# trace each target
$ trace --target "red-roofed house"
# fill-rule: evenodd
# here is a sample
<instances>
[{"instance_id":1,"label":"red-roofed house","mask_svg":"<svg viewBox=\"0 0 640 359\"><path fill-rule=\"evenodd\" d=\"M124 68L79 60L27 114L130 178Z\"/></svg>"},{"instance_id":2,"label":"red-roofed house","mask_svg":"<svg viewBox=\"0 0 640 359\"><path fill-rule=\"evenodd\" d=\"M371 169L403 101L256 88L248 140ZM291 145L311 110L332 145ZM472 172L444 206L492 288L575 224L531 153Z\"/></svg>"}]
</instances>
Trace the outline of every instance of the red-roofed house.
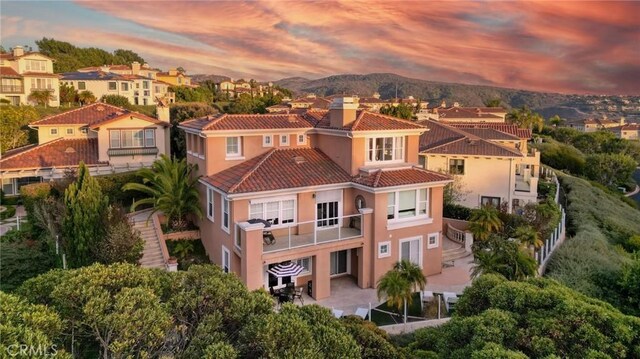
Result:
<instances>
[{"instance_id":1,"label":"red-roofed house","mask_svg":"<svg viewBox=\"0 0 640 359\"><path fill-rule=\"evenodd\" d=\"M56 107L59 106L59 84L58 75L53 73L53 60L46 56L36 52L25 52L21 46L15 46L10 53L0 54L0 99L8 100L12 105L28 104L32 104L29 95L36 90L47 90L51 92L52 97L48 102L48 106Z\"/></svg>"},{"instance_id":2,"label":"red-roofed house","mask_svg":"<svg viewBox=\"0 0 640 359\"><path fill-rule=\"evenodd\" d=\"M444 101L437 107L422 109L417 116L419 120L433 120L441 122L450 123L504 123L506 118L507 111L501 107L465 107L461 106L456 102L452 107L448 107Z\"/></svg>"},{"instance_id":3,"label":"red-roofed house","mask_svg":"<svg viewBox=\"0 0 640 359\"><path fill-rule=\"evenodd\" d=\"M509 211L516 210L526 204L537 200L537 188L540 165L540 154L536 151L529 151L527 142L531 137L531 131L519 129L515 126L502 123L448 123L429 120L420 122L430 129L420 137L420 163L425 169L452 174L459 180L460 204L473 209L485 204L499 206L506 202Z\"/></svg>"},{"instance_id":4,"label":"red-roofed house","mask_svg":"<svg viewBox=\"0 0 640 359\"><path fill-rule=\"evenodd\" d=\"M442 266L442 203L444 186L451 181L449 176L417 167L419 138L426 128L413 122L360 110L355 99L337 97L328 110L260 115L224 115L195 119L181 123L180 128L186 132L187 160L199 166L202 204L206 217L199 223L203 243L211 260L221 265L225 271L236 273L250 289L283 287L290 282L311 287L311 296L317 299L331 296L331 279L340 276L351 276L360 288L369 288L400 259L408 259L421 266L425 275L440 273ZM303 272L295 277L279 277L269 272L276 264L291 261L303 266Z\"/></svg>"},{"instance_id":5,"label":"red-roofed house","mask_svg":"<svg viewBox=\"0 0 640 359\"><path fill-rule=\"evenodd\" d=\"M83 107L47 117L31 124L30 127L38 130L39 145L30 145L4 153L0 161L0 174L5 194L10 195L18 194L19 187L26 183L63 178L67 170L76 168L81 160L88 165L92 174L99 175L133 171L143 167L148 167L162 154L169 154L169 119L167 107L158 107L159 118L154 118L103 103L95 103Z\"/></svg>"}]
</instances>

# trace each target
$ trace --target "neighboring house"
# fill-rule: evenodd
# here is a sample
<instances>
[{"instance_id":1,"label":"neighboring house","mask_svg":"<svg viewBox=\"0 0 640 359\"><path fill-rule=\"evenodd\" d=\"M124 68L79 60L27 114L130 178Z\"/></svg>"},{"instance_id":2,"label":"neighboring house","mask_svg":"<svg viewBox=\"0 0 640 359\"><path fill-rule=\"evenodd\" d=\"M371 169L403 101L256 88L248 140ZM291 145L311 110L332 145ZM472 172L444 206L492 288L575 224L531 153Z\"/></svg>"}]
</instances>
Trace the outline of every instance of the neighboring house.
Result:
<instances>
[{"instance_id":1,"label":"neighboring house","mask_svg":"<svg viewBox=\"0 0 640 359\"><path fill-rule=\"evenodd\" d=\"M3 153L0 162L0 177L2 181L3 190L6 195L17 195L20 186L28 183L63 178L68 170L76 168L81 160L88 165L92 174L97 175L127 172L149 166L162 154L169 154L169 107L158 107L158 119L103 103L95 103L45 118L29 125L38 131L38 144L26 146Z\"/></svg>"},{"instance_id":2,"label":"neighboring house","mask_svg":"<svg viewBox=\"0 0 640 359\"><path fill-rule=\"evenodd\" d=\"M79 72L94 72L99 71L106 72L110 72L122 75L136 75L155 80L156 78L156 74L161 71L152 68L146 63L141 65L139 62L135 61L130 65L105 65L101 66L89 67L82 68L77 70Z\"/></svg>"},{"instance_id":3,"label":"neighboring house","mask_svg":"<svg viewBox=\"0 0 640 359\"><path fill-rule=\"evenodd\" d=\"M92 71L90 72L70 72L61 74L61 82L65 84L73 86L78 92L89 91L99 100L106 95L119 95L127 98L130 103L134 105L134 80L113 72ZM150 78L147 82L151 82Z\"/></svg>"},{"instance_id":4,"label":"neighboring house","mask_svg":"<svg viewBox=\"0 0 640 359\"><path fill-rule=\"evenodd\" d=\"M21 46L15 46L10 53L0 54L0 99L7 99L12 105L29 104L34 104L28 97L35 90L49 90L53 97L48 102L48 106L56 107L60 105L59 98L59 79L58 75L53 73L53 59L36 52L25 52Z\"/></svg>"},{"instance_id":5,"label":"neighboring house","mask_svg":"<svg viewBox=\"0 0 640 359\"><path fill-rule=\"evenodd\" d=\"M427 129L415 123L361 110L353 98L336 98L328 110L310 111L300 114L230 115L209 116L183 122L178 127L186 132L187 160L199 167L201 203L205 217L199 224L203 243L210 259L228 272L235 272L250 289L283 287L289 282L310 287L312 297L319 299L331 296L331 278L350 275L360 288L371 288L399 259L407 259L421 266L425 275L440 273L442 266L442 227L443 187L451 181L449 176L417 168L419 137ZM268 272L276 265L288 261L296 262L305 269L299 276L279 278ZM262 221L271 225L267 229Z\"/></svg>"},{"instance_id":6,"label":"neighboring house","mask_svg":"<svg viewBox=\"0 0 640 359\"><path fill-rule=\"evenodd\" d=\"M614 127L610 127L609 130L613 132L616 136L616 137L629 140L640 140L640 124L634 123L630 123L620 126Z\"/></svg>"},{"instance_id":7,"label":"neighboring house","mask_svg":"<svg viewBox=\"0 0 640 359\"><path fill-rule=\"evenodd\" d=\"M289 106L293 109L304 109L321 110L325 110L329 108L329 106L332 102L331 100L320 97L313 95L306 95L308 96L298 98L289 102Z\"/></svg>"},{"instance_id":8,"label":"neighboring house","mask_svg":"<svg viewBox=\"0 0 640 359\"><path fill-rule=\"evenodd\" d=\"M192 86L191 81L191 77L182 72L175 69L171 69L167 72L160 72L156 73L156 79L165 82L173 86Z\"/></svg>"},{"instance_id":9,"label":"neighboring house","mask_svg":"<svg viewBox=\"0 0 640 359\"><path fill-rule=\"evenodd\" d=\"M582 132L595 132L599 130L604 129L612 128L622 126L626 123L624 117L617 121L611 120L605 118L599 119L595 118L593 119L585 119L569 121L563 126L570 127Z\"/></svg>"},{"instance_id":10,"label":"neighboring house","mask_svg":"<svg viewBox=\"0 0 640 359\"><path fill-rule=\"evenodd\" d=\"M235 98L243 94L247 94L258 97L262 97L270 93L274 95L278 94L279 90L275 89L272 82L265 83L257 82L253 82L253 88L251 83L241 79L236 81L230 80L221 81L217 86L220 92L227 94L231 98Z\"/></svg>"},{"instance_id":11,"label":"neighboring house","mask_svg":"<svg viewBox=\"0 0 640 359\"><path fill-rule=\"evenodd\" d=\"M537 189L540 167L540 152L528 149L527 142L531 137L531 131L527 129L520 129L515 125L495 123L459 123L445 124L441 122L427 120L420 123L428 127L429 131L423 134L420 139L420 163L426 169L450 174L456 177L456 187L461 196L459 204L475 209L484 204L490 204L497 207L506 202L508 212L516 211L527 203L537 201Z\"/></svg>"},{"instance_id":12,"label":"neighboring house","mask_svg":"<svg viewBox=\"0 0 640 359\"><path fill-rule=\"evenodd\" d=\"M446 102L443 101L440 106L432 108L427 108L422 110L417 114L418 120L433 120L446 123L461 122L490 123L505 123L507 111L501 107L462 107L456 102L453 106L449 107L446 106Z\"/></svg>"}]
</instances>

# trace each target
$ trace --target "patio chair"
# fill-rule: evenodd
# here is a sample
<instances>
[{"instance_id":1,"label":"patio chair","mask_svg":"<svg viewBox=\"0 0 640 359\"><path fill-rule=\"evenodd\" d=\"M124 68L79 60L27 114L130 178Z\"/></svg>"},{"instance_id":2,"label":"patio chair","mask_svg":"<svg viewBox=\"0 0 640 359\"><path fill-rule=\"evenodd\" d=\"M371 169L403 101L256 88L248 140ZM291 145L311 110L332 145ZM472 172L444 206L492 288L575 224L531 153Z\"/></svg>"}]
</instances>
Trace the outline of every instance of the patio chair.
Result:
<instances>
[{"instance_id":1,"label":"patio chair","mask_svg":"<svg viewBox=\"0 0 640 359\"><path fill-rule=\"evenodd\" d=\"M302 305L304 305L303 296L304 287L301 286L301 287L296 288L294 293L293 296L293 301L295 301L295 299L299 299Z\"/></svg>"},{"instance_id":2,"label":"patio chair","mask_svg":"<svg viewBox=\"0 0 640 359\"><path fill-rule=\"evenodd\" d=\"M363 320L368 316L369 312L367 308L357 308L357 309L354 315L361 317Z\"/></svg>"},{"instance_id":3,"label":"patio chair","mask_svg":"<svg viewBox=\"0 0 640 359\"><path fill-rule=\"evenodd\" d=\"M291 302L291 298L288 294L282 293L278 295L278 302L279 306L280 306L285 303Z\"/></svg>"},{"instance_id":4,"label":"patio chair","mask_svg":"<svg viewBox=\"0 0 640 359\"><path fill-rule=\"evenodd\" d=\"M343 310L333 309L332 310L332 314L333 314L335 318L341 318L344 312Z\"/></svg>"},{"instance_id":5,"label":"patio chair","mask_svg":"<svg viewBox=\"0 0 640 359\"><path fill-rule=\"evenodd\" d=\"M271 245L276 243L275 238L271 231L264 231L263 234L263 242L268 245Z\"/></svg>"},{"instance_id":6,"label":"patio chair","mask_svg":"<svg viewBox=\"0 0 640 359\"><path fill-rule=\"evenodd\" d=\"M276 293L273 287L269 287L269 291L271 296L276 296Z\"/></svg>"}]
</instances>

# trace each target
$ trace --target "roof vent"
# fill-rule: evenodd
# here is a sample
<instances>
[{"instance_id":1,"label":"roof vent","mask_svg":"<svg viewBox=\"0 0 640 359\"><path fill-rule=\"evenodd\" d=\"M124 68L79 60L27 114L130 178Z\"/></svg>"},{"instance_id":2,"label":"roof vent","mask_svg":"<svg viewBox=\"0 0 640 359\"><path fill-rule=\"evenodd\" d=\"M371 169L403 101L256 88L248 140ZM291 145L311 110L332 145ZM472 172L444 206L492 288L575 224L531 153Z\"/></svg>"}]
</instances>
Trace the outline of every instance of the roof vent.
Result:
<instances>
[{"instance_id":1,"label":"roof vent","mask_svg":"<svg viewBox=\"0 0 640 359\"><path fill-rule=\"evenodd\" d=\"M67 147L65 151L65 153L75 153L76 151L75 149L71 147Z\"/></svg>"},{"instance_id":2,"label":"roof vent","mask_svg":"<svg viewBox=\"0 0 640 359\"><path fill-rule=\"evenodd\" d=\"M302 156L295 156L293 159L296 164L300 164L305 163L307 162L305 158Z\"/></svg>"},{"instance_id":3,"label":"roof vent","mask_svg":"<svg viewBox=\"0 0 640 359\"><path fill-rule=\"evenodd\" d=\"M105 110L105 107L101 105L100 105L96 107L96 111L100 111L100 112Z\"/></svg>"}]
</instances>

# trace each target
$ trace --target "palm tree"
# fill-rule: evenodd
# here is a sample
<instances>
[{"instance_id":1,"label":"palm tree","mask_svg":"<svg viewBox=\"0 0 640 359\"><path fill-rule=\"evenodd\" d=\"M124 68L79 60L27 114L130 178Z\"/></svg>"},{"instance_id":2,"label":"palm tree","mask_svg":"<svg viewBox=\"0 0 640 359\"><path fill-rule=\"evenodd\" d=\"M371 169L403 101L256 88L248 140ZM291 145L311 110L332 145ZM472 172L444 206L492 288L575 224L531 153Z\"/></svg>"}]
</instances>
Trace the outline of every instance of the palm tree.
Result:
<instances>
[{"instance_id":1,"label":"palm tree","mask_svg":"<svg viewBox=\"0 0 640 359\"><path fill-rule=\"evenodd\" d=\"M426 278L423 273L422 269L421 267L408 260L404 259L395 264L393 268L398 271L408 280L411 285L414 292L418 290L422 291L426 286L427 282ZM411 303L411 300L408 301Z\"/></svg>"},{"instance_id":2,"label":"palm tree","mask_svg":"<svg viewBox=\"0 0 640 359\"><path fill-rule=\"evenodd\" d=\"M514 109L506 115L506 120L511 123L517 125L521 128L536 129L541 132L544 124L544 120L539 114L534 112L529 108L526 105L519 109Z\"/></svg>"},{"instance_id":3,"label":"palm tree","mask_svg":"<svg viewBox=\"0 0 640 359\"><path fill-rule=\"evenodd\" d=\"M514 237L519 240L522 245L529 249L532 256L534 251L534 250L539 248L543 245L543 241L540 238L539 234L536 229L529 225L523 225L525 226L518 227L514 233Z\"/></svg>"},{"instance_id":4,"label":"palm tree","mask_svg":"<svg viewBox=\"0 0 640 359\"><path fill-rule=\"evenodd\" d=\"M96 101L96 97L95 96L92 92L88 90L85 90L78 93L78 101L82 103L82 105L92 103Z\"/></svg>"},{"instance_id":5,"label":"palm tree","mask_svg":"<svg viewBox=\"0 0 640 359\"><path fill-rule=\"evenodd\" d=\"M502 226L503 224L499 217L499 211L494 207L489 205L485 205L480 208L473 211L470 220L469 230L473 233L475 239L482 241L487 239L491 233L498 231Z\"/></svg>"},{"instance_id":6,"label":"palm tree","mask_svg":"<svg viewBox=\"0 0 640 359\"><path fill-rule=\"evenodd\" d=\"M198 165L187 164L186 159L171 158L163 154L160 159L156 160L150 168L145 168L138 171L137 175L141 177L143 183L128 183L123 186L123 190L133 190L145 193L151 197L135 201L130 209L134 210L141 205L149 204L153 206L152 214L158 211L163 212L167 217L169 225L177 229L185 228L187 215L192 214L202 218L202 211L199 205L199 194L196 188L198 177L194 175Z\"/></svg>"},{"instance_id":7,"label":"palm tree","mask_svg":"<svg viewBox=\"0 0 640 359\"><path fill-rule=\"evenodd\" d=\"M521 280L535 275L537 270L537 263L533 257L521 249L515 241L508 240L493 234L487 241L487 245L483 249L479 250L474 253L474 266L471 273L474 278L482 274L494 273L502 275L509 280Z\"/></svg>"},{"instance_id":8,"label":"palm tree","mask_svg":"<svg viewBox=\"0 0 640 359\"><path fill-rule=\"evenodd\" d=\"M403 274L403 273L394 269L389 271L377 281L377 296L380 301L384 296L387 300L387 305L401 311L403 307L403 304L406 309L406 303L411 301L412 295L412 285ZM406 312L405 314L405 322L406 320Z\"/></svg>"},{"instance_id":9,"label":"palm tree","mask_svg":"<svg viewBox=\"0 0 640 359\"><path fill-rule=\"evenodd\" d=\"M28 97L29 100L35 102L39 105L47 107L49 101L56 99L53 95L53 90L51 89L38 89L36 90L32 90L31 94Z\"/></svg>"}]
</instances>

